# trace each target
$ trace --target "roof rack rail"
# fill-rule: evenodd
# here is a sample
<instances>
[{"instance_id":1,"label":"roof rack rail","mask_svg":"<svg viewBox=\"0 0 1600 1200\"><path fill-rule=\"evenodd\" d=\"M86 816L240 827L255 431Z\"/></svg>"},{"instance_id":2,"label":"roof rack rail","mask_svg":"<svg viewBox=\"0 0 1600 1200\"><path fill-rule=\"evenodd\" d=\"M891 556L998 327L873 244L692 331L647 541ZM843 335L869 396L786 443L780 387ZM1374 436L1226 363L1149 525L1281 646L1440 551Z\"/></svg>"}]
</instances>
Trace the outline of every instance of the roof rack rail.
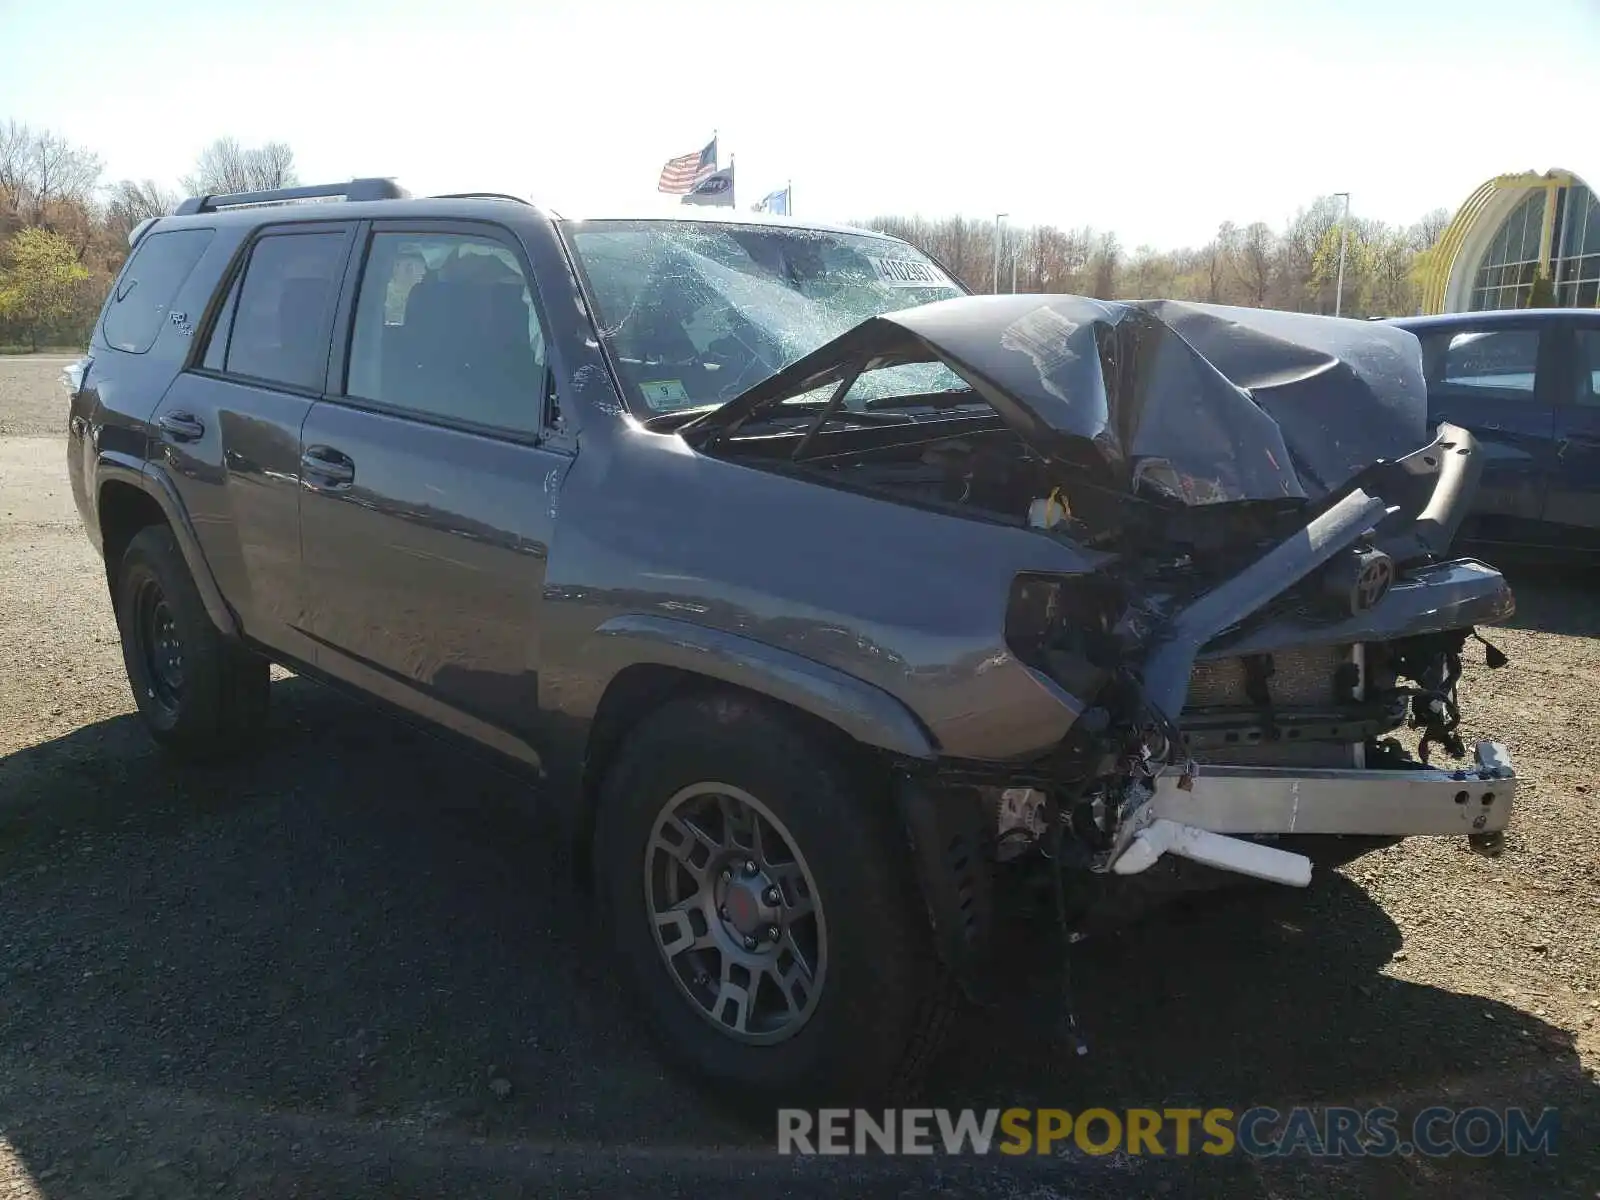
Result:
<instances>
[{"instance_id":1,"label":"roof rack rail","mask_svg":"<svg viewBox=\"0 0 1600 1200\"><path fill-rule=\"evenodd\" d=\"M184 200L175 211L175 215L190 215L217 211L226 208L266 205L299 200L343 197L347 202L410 198L410 194L391 179L377 178L364 178L333 184L294 187L254 192L195 196Z\"/></svg>"},{"instance_id":2,"label":"roof rack rail","mask_svg":"<svg viewBox=\"0 0 1600 1200\"><path fill-rule=\"evenodd\" d=\"M494 192L467 192L459 193L440 194L429 198L444 199L492 199L505 200L531 206L531 202L524 198L510 194Z\"/></svg>"}]
</instances>

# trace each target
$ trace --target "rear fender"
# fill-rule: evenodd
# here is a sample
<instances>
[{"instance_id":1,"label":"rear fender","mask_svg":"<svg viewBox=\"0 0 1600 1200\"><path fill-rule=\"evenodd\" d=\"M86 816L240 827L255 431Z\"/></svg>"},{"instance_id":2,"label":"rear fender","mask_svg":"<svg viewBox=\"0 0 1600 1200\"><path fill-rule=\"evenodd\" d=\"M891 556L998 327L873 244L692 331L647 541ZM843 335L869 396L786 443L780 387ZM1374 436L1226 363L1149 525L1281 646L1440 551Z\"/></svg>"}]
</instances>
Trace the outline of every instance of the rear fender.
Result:
<instances>
[{"instance_id":1,"label":"rear fender","mask_svg":"<svg viewBox=\"0 0 1600 1200\"><path fill-rule=\"evenodd\" d=\"M224 636L238 638L240 631L235 617L226 603L201 549L175 487L164 471L155 465L116 453L101 452L96 464L97 518L104 518L98 510L98 498L104 483L113 481L133 486L155 500L172 531L198 590L208 616ZM108 574L117 565L107 562Z\"/></svg>"}]
</instances>

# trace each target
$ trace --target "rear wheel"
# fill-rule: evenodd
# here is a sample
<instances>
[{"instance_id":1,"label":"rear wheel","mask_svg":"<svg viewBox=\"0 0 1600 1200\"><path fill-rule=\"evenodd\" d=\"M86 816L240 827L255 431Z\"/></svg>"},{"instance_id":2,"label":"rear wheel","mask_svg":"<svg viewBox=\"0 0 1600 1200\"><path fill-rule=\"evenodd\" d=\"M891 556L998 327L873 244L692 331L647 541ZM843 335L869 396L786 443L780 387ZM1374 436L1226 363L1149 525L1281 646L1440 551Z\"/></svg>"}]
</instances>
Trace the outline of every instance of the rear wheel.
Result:
<instances>
[{"instance_id":1,"label":"rear wheel","mask_svg":"<svg viewBox=\"0 0 1600 1200\"><path fill-rule=\"evenodd\" d=\"M910 1084L931 1056L952 1012L953 995L934 958L927 915L912 878L906 839L890 816L892 806L826 742L795 725L780 711L739 695L721 694L677 699L648 718L632 733L604 785L594 851L597 879L624 974L667 1053L703 1077L751 1095L834 1098L881 1093Z\"/></svg>"},{"instance_id":2,"label":"rear wheel","mask_svg":"<svg viewBox=\"0 0 1600 1200\"><path fill-rule=\"evenodd\" d=\"M210 620L171 530L163 525L144 528L130 540L115 577L114 600L127 673L138 710L152 736L165 746L194 757L215 757L236 749L262 727L267 710L270 682L268 661L225 638Z\"/></svg>"}]
</instances>

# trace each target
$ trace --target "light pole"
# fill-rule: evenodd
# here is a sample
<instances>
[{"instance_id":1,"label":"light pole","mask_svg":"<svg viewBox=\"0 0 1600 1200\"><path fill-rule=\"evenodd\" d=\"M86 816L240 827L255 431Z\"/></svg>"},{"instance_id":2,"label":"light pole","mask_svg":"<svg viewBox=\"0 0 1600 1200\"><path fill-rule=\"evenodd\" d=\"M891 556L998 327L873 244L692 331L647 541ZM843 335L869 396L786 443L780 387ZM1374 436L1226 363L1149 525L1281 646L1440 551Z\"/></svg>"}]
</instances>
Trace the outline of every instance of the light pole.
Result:
<instances>
[{"instance_id":1,"label":"light pole","mask_svg":"<svg viewBox=\"0 0 1600 1200\"><path fill-rule=\"evenodd\" d=\"M1340 236L1335 305L1335 317L1341 315L1342 303L1342 291L1344 278L1350 197L1350 192L1335 193L1335 197L1342 197L1344 201L1343 211L1340 223Z\"/></svg>"},{"instance_id":2,"label":"light pole","mask_svg":"<svg viewBox=\"0 0 1600 1200\"><path fill-rule=\"evenodd\" d=\"M1008 217L1009 213L997 213L995 219L993 273L993 283L992 292L998 295L999 288L1001 249L1002 221Z\"/></svg>"}]
</instances>

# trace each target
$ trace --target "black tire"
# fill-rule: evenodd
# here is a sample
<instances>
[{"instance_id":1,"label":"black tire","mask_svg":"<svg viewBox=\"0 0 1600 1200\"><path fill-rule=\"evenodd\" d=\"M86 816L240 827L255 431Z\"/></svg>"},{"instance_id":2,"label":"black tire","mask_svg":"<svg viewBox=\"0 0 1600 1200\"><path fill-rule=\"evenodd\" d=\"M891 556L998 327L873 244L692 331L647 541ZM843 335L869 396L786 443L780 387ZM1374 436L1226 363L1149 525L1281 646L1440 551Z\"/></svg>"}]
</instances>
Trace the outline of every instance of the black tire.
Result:
<instances>
[{"instance_id":1,"label":"black tire","mask_svg":"<svg viewBox=\"0 0 1600 1200\"><path fill-rule=\"evenodd\" d=\"M935 956L927 912L915 885L906 836L893 815L893 803L825 737L814 736L782 710L741 694L706 693L669 701L630 733L603 783L594 847L595 881L623 974L667 1056L712 1083L737 1086L741 1098L836 1101L905 1094L936 1052L956 1010L957 994ZM658 818L674 797L702 781L740 790L759 801L784 828L810 873L827 936L819 996L798 1029L774 1044L749 1044L715 1025L675 976L653 930L646 865Z\"/></svg>"},{"instance_id":2,"label":"black tire","mask_svg":"<svg viewBox=\"0 0 1600 1200\"><path fill-rule=\"evenodd\" d=\"M113 596L127 673L138 710L153 738L163 746L190 758L213 759L239 751L264 726L270 691L269 662L223 636L210 619L171 529L161 525L145 527L132 538L116 571ZM162 666L164 640L179 655L176 677Z\"/></svg>"}]
</instances>

